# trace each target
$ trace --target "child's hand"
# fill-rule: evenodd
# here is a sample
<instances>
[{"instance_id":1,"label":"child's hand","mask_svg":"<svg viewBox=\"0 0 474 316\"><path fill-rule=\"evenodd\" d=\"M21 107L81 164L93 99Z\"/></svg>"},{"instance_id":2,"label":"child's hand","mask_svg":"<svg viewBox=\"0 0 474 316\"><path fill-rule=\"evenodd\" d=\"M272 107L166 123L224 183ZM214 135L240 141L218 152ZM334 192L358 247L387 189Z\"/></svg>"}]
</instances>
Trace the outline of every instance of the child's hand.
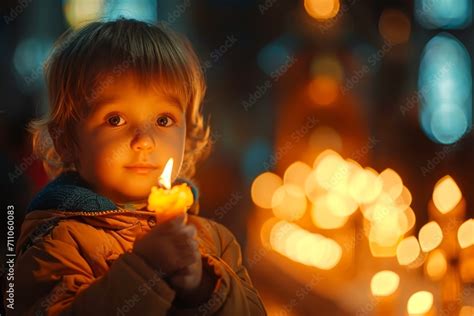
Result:
<instances>
[{"instance_id":1,"label":"child's hand","mask_svg":"<svg viewBox=\"0 0 474 316\"><path fill-rule=\"evenodd\" d=\"M195 262L188 266L176 272L170 277L169 282L174 289L179 292L185 292L196 289L199 285L201 281L202 275L202 265L201 256L198 250L199 258Z\"/></svg>"},{"instance_id":2,"label":"child's hand","mask_svg":"<svg viewBox=\"0 0 474 316\"><path fill-rule=\"evenodd\" d=\"M164 222L154 227L146 234L142 237L135 240L133 251L144 259L153 267L166 276L170 276L174 273L191 265L198 261L200 262L201 258L195 238L197 232L194 226L185 224L186 215L183 214Z\"/></svg>"},{"instance_id":3,"label":"child's hand","mask_svg":"<svg viewBox=\"0 0 474 316\"><path fill-rule=\"evenodd\" d=\"M170 281L170 285L175 289L177 301L179 306L189 307L198 306L202 304L210 299L216 284L216 279L212 272L207 269L203 269L203 262L200 260L171 276Z\"/></svg>"}]
</instances>

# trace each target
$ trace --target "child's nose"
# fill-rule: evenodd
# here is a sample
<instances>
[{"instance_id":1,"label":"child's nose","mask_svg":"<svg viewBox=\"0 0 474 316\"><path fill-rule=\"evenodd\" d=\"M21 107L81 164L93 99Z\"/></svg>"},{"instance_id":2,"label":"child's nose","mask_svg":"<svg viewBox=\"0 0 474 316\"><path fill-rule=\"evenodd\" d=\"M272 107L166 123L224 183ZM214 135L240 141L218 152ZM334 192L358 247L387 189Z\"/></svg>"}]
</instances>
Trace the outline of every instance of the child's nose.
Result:
<instances>
[{"instance_id":1,"label":"child's nose","mask_svg":"<svg viewBox=\"0 0 474 316\"><path fill-rule=\"evenodd\" d=\"M139 131L138 131L132 141L131 146L133 150L150 150L154 148L155 144L154 140L151 134L150 133Z\"/></svg>"}]
</instances>

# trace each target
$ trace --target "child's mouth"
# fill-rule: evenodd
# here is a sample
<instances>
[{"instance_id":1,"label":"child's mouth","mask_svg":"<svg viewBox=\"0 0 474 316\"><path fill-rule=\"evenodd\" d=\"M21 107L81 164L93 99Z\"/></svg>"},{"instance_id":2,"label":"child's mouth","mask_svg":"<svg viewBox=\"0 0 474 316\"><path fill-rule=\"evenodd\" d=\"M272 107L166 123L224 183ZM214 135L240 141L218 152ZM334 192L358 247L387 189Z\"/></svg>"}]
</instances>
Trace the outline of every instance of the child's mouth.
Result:
<instances>
[{"instance_id":1,"label":"child's mouth","mask_svg":"<svg viewBox=\"0 0 474 316\"><path fill-rule=\"evenodd\" d=\"M148 174L158 169L158 167L154 165L150 164L135 164L133 165L128 165L124 167L126 169L134 173L141 174Z\"/></svg>"}]
</instances>

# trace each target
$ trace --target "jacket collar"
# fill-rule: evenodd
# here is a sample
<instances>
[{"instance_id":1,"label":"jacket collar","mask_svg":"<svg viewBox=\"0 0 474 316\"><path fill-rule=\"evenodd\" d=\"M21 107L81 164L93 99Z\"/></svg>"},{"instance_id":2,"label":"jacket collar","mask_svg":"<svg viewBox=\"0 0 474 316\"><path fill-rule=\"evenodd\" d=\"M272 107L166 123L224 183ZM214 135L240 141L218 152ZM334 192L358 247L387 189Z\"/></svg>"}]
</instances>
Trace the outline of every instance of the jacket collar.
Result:
<instances>
[{"instance_id":1,"label":"jacket collar","mask_svg":"<svg viewBox=\"0 0 474 316\"><path fill-rule=\"evenodd\" d=\"M123 208L118 206L111 200L106 197L96 193L91 188L75 170L63 173L51 182L35 196L29 205L26 214L36 210L52 210L68 212L101 212L111 210L117 210ZM198 188L190 181L179 177L174 184L186 182L191 187L195 203L191 206L190 213L198 213Z\"/></svg>"}]
</instances>

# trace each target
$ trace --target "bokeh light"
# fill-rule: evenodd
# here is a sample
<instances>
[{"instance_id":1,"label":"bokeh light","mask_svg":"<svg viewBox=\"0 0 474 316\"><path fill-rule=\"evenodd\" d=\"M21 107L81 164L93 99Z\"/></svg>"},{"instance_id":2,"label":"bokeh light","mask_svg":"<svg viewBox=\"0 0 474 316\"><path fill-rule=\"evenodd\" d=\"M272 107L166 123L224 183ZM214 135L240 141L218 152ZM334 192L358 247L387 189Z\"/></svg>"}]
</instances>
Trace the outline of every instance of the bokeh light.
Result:
<instances>
[{"instance_id":1,"label":"bokeh light","mask_svg":"<svg viewBox=\"0 0 474 316\"><path fill-rule=\"evenodd\" d=\"M274 250L294 261L321 269L325 270L329 270L333 268L340 262L342 255L342 247L333 240L325 237L319 234L312 233L302 228L295 224L284 221L280 221L275 224L272 229L270 235L270 244Z\"/></svg>"},{"instance_id":2,"label":"bokeh light","mask_svg":"<svg viewBox=\"0 0 474 316\"><path fill-rule=\"evenodd\" d=\"M97 20L102 16L104 9L104 0L65 0L63 3L63 7L64 13L66 20L72 28L77 28L84 24L92 21Z\"/></svg>"},{"instance_id":3,"label":"bokeh light","mask_svg":"<svg viewBox=\"0 0 474 316\"><path fill-rule=\"evenodd\" d=\"M411 295L408 301L407 306L407 311L409 315L423 315L429 312L433 305L433 294L428 291L420 291Z\"/></svg>"},{"instance_id":4,"label":"bokeh light","mask_svg":"<svg viewBox=\"0 0 474 316\"><path fill-rule=\"evenodd\" d=\"M415 0L415 16L418 22L424 27L430 29L442 28L445 29L454 29L463 28L469 25L472 20L472 0L444 0L440 1L428 0Z\"/></svg>"},{"instance_id":5,"label":"bokeh light","mask_svg":"<svg viewBox=\"0 0 474 316\"><path fill-rule=\"evenodd\" d=\"M116 19L120 17L131 18L152 23L157 21L157 0L114 0L112 1L107 1L104 10L104 19L109 20ZM171 24L171 21L167 22ZM183 7L186 8L185 4ZM177 11L178 13L181 11ZM182 14L183 12L179 13Z\"/></svg>"},{"instance_id":6,"label":"bokeh light","mask_svg":"<svg viewBox=\"0 0 474 316\"><path fill-rule=\"evenodd\" d=\"M328 106L334 104L338 97L340 89L338 81L333 77L326 75L316 75L310 82L308 86L308 94L313 103L319 106Z\"/></svg>"},{"instance_id":7,"label":"bokeh light","mask_svg":"<svg viewBox=\"0 0 474 316\"><path fill-rule=\"evenodd\" d=\"M312 172L312 168L308 165L306 163L299 161L295 161L297 162L292 163L286 170L284 174L283 180L285 184L293 184L303 189L308 176Z\"/></svg>"},{"instance_id":8,"label":"bokeh light","mask_svg":"<svg viewBox=\"0 0 474 316\"><path fill-rule=\"evenodd\" d=\"M443 214L445 214L453 210L456 206L462 199L462 195L461 191L458 186L454 180L451 176L447 175L442 178L436 183L432 196L433 202L437 209Z\"/></svg>"},{"instance_id":9,"label":"bokeh light","mask_svg":"<svg viewBox=\"0 0 474 316\"><path fill-rule=\"evenodd\" d=\"M410 37L411 29L411 23L409 19L406 14L399 10L393 9L385 9L382 13L379 20L379 31L383 38L389 43L393 45L400 44L408 41Z\"/></svg>"},{"instance_id":10,"label":"bokeh light","mask_svg":"<svg viewBox=\"0 0 474 316\"><path fill-rule=\"evenodd\" d=\"M437 249L430 253L427 259L425 267L426 274L428 275L430 279L434 281L438 281L442 279L445 275L447 270L447 261L445 253L441 249Z\"/></svg>"},{"instance_id":11,"label":"bokeh light","mask_svg":"<svg viewBox=\"0 0 474 316\"><path fill-rule=\"evenodd\" d=\"M431 221L423 226L420 230L418 237L420 246L424 252L428 252L434 249L440 245L443 239L443 233L441 228L437 222Z\"/></svg>"},{"instance_id":12,"label":"bokeh light","mask_svg":"<svg viewBox=\"0 0 474 316\"><path fill-rule=\"evenodd\" d=\"M319 228L326 229L336 229L340 228L344 226L348 220L348 218L346 215L345 217L339 216L333 213L328 205L327 201L327 197L328 196L324 195L317 198L316 202L312 204L311 213L311 217L314 225Z\"/></svg>"},{"instance_id":13,"label":"bokeh light","mask_svg":"<svg viewBox=\"0 0 474 316\"><path fill-rule=\"evenodd\" d=\"M269 209L272 208L272 198L274 193L283 183L282 179L277 175L270 172L266 172L256 177L252 184L251 189L251 196L254 203L260 207Z\"/></svg>"},{"instance_id":14,"label":"bokeh light","mask_svg":"<svg viewBox=\"0 0 474 316\"><path fill-rule=\"evenodd\" d=\"M386 270L377 272L372 278L370 286L371 288L372 295L378 297L383 297L388 296L394 293L398 288L400 282L400 278L398 274L392 271Z\"/></svg>"},{"instance_id":15,"label":"bokeh light","mask_svg":"<svg viewBox=\"0 0 474 316\"><path fill-rule=\"evenodd\" d=\"M471 218L466 221L462 224L460 226L457 233L457 237L459 244L461 248L467 248L473 246L474 246L474 219Z\"/></svg>"},{"instance_id":16,"label":"bokeh light","mask_svg":"<svg viewBox=\"0 0 474 316\"><path fill-rule=\"evenodd\" d=\"M420 247L418 241L415 236L411 236L404 239L398 244L397 251L397 259L400 265L405 265L403 266L409 265L415 261L419 257L420 253Z\"/></svg>"},{"instance_id":17,"label":"bokeh light","mask_svg":"<svg viewBox=\"0 0 474 316\"><path fill-rule=\"evenodd\" d=\"M472 84L471 61L469 54L463 44L453 36L447 33L440 33L430 40L426 45L423 51L419 70L418 87L421 99L420 120L423 130L428 137L436 142L444 144L452 144L459 140L472 125Z\"/></svg>"},{"instance_id":18,"label":"bokeh light","mask_svg":"<svg viewBox=\"0 0 474 316\"><path fill-rule=\"evenodd\" d=\"M307 200L303 189L297 185L291 184L283 184L274 191L272 198L272 209L275 216L281 219L290 221L294 221L300 219L304 214L306 210L307 204Z\"/></svg>"},{"instance_id":19,"label":"bokeh light","mask_svg":"<svg viewBox=\"0 0 474 316\"><path fill-rule=\"evenodd\" d=\"M339 0L304 0L304 6L308 14L312 17L318 20L324 20L332 18L336 16L340 8L340 4Z\"/></svg>"}]
</instances>

